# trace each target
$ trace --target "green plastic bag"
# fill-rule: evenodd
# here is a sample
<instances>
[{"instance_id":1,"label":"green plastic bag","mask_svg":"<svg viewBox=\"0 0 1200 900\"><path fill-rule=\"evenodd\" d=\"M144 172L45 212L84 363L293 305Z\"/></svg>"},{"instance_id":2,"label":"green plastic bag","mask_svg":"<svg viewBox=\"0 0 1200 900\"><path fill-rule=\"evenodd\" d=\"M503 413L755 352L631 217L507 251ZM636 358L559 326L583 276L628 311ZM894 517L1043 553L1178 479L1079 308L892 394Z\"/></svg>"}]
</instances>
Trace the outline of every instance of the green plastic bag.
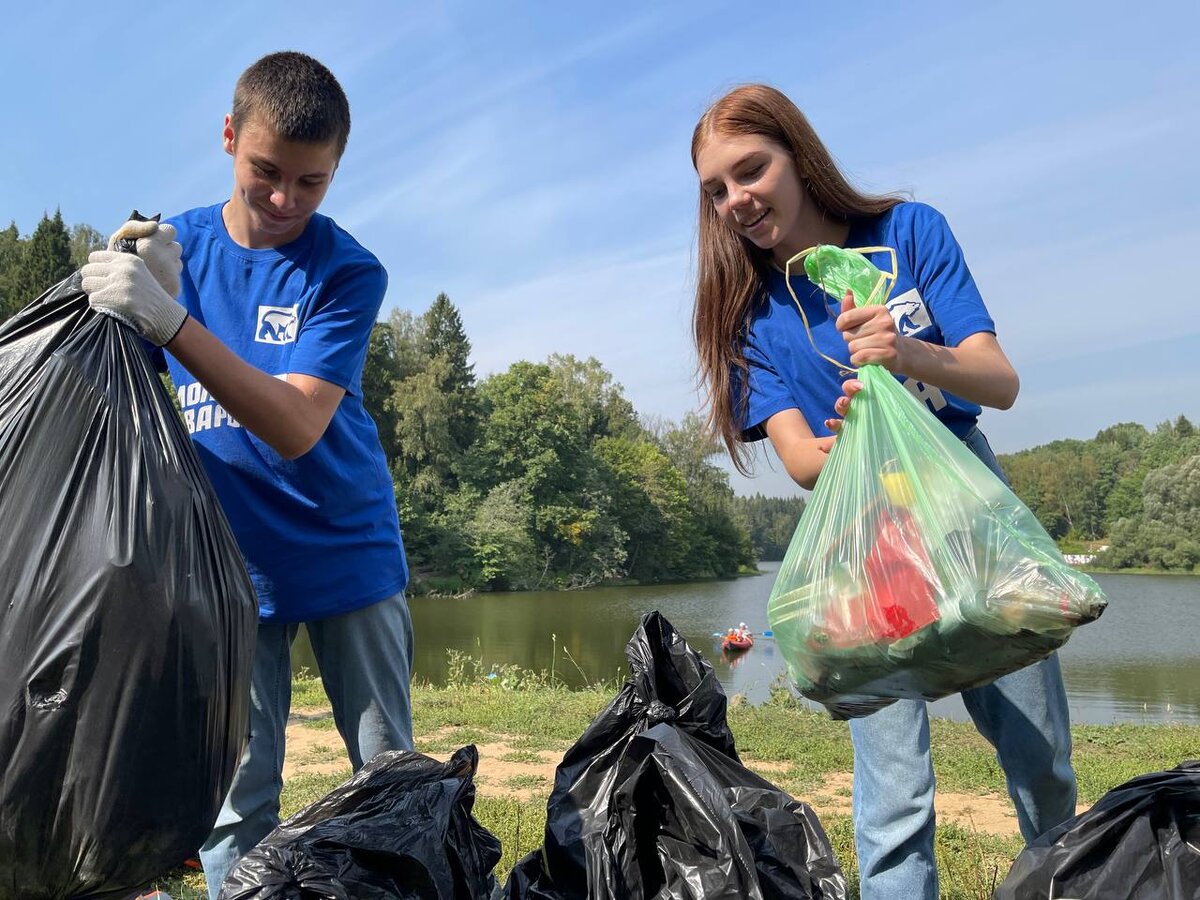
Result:
<instances>
[{"instance_id":1,"label":"green plastic bag","mask_svg":"<svg viewBox=\"0 0 1200 900\"><path fill-rule=\"evenodd\" d=\"M837 719L866 715L900 698L935 699L983 684L1042 659L1066 642L1073 628L1099 617L1107 602L1093 579L1070 568L1044 529L1010 489L886 369L872 363L857 371L864 388L856 395L792 539L771 594L767 616L801 694L825 704ZM859 306L885 303L895 276L879 271L861 252L823 245L802 255L809 279L839 301L851 289Z\"/></svg>"}]
</instances>

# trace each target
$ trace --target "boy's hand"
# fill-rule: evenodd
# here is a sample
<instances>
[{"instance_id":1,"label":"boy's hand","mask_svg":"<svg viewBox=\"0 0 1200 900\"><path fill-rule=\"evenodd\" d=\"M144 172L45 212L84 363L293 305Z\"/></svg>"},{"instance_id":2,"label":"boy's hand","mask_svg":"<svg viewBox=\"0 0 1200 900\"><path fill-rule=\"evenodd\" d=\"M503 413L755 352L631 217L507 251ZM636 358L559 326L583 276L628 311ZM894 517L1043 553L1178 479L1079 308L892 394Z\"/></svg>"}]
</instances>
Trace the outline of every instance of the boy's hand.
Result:
<instances>
[{"instance_id":1,"label":"boy's hand","mask_svg":"<svg viewBox=\"0 0 1200 900\"><path fill-rule=\"evenodd\" d=\"M108 250L100 250L92 253L87 264L81 270L83 290L88 294L89 303L94 310L113 316L133 326L148 340L160 347L170 342L179 331L188 315L186 311L163 286L140 256ZM179 289L179 259L176 254L173 268L167 259L173 252L168 245L157 245L152 237L138 239L139 254L143 240L148 242L147 249L159 268L177 293Z\"/></svg>"},{"instance_id":2,"label":"boy's hand","mask_svg":"<svg viewBox=\"0 0 1200 900\"><path fill-rule=\"evenodd\" d=\"M137 254L143 261L167 294L174 298L179 297L182 247L176 240L176 229L171 224L161 224L155 219L146 220L130 219L109 237L108 250L115 250L118 242L122 240L134 240Z\"/></svg>"}]
</instances>

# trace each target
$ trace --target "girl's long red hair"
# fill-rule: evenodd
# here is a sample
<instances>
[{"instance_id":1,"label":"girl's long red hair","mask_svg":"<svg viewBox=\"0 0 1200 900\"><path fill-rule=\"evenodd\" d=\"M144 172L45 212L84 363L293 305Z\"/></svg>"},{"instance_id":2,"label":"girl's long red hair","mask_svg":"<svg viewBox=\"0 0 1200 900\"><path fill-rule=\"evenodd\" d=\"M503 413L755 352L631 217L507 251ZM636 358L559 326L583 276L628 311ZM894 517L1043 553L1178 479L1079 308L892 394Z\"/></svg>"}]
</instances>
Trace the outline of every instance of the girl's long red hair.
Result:
<instances>
[{"instance_id":1,"label":"girl's long red hair","mask_svg":"<svg viewBox=\"0 0 1200 900\"><path fill-rule=\"evenodd\" d=\"M705 391L708 429L724 442L738 471L748 475L748 452L740 436L744 423L748 391L744 341L751 312L762 295L772 255L730 229L718 219L712 203L701 189L699 198L697 282L693 329L698 359L698 374ZM764 84L741 85L720 98L704 113L695 127L691 147L693 166L706 142L714 137L758 135L787 150L793 158L801 184L815 204L830 219L843 223L880 214L903 201L896 195L872 196L861 193L850 184L801 111L780 91ZM735 381L734 370L742 374Z\"/></svg>"}]
</instances>

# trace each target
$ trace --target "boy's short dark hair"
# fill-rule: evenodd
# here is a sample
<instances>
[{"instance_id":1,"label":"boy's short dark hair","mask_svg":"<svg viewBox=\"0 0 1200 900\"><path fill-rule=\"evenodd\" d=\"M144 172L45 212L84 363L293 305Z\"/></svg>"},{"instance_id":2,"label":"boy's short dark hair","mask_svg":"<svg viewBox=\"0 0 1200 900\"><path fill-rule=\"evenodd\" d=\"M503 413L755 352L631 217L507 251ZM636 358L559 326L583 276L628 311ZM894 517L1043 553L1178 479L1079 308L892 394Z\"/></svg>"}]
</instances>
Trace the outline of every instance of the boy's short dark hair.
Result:
<instances>
[{"instance_id":1,"label":"boy's short dark hair","mask_svg":"<svg viewBox=\"0 0 1200 900\"><path fill-rule=\"evenodd\" d=\"M256 116L285 140L311 143L334 142L339 160L344 151L350 128L350 111L346 95L330 70L314 58L300 52L282 51L264 56L245 70L239 78L235 88L231 118L235 132Z\"/></svg>"}]
</instances>

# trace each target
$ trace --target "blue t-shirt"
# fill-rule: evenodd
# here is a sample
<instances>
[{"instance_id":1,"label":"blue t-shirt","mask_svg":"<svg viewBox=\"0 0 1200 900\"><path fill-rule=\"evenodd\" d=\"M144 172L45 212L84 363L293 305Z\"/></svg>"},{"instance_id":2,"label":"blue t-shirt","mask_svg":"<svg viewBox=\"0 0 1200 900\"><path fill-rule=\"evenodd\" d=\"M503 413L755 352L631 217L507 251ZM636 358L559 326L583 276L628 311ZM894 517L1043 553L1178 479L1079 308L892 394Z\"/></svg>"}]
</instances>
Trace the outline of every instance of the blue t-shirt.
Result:
<instances>
[{"instance_id":1,"label":"blue t-shirt","mask_svg":"<svg viewBox=\"0 0 1200 900\"><path fill-rule=\"evenodd\" d=\"M317 619L365 607L403 590L408 577L391 480L376 428L362 403L361 379L370 335L385 293L387 276L380 262L331 219L315 213L299 238L279 248L254 250L235 244L222 221L222 204L191 210L171 220L184 251L181 300L190 313L245 362L271 375L306 374L333 383L346 391L322 437L308 453L289 461L237 423L172 355L166 354L185 422L236 536L258 595L261 619L284 622Z\"/></svg>"},{"instance_id":2,"label":"blue t-shirt","mask_svg":"<svg viewBox=\"0 0 1200 900\"><path fill-rule=\"evenodd\" d=\"M901 334L952 348L974 333L994 331L994 325L966 264L963 254L943 215L923 203L902 203L877 217L853 223L844 246L851 248L878 246L894 248L897 255L897 278L887 304ZM815 436L830 435L824 420L834 416L834 405L849 374L814 353L796 304L788 290L784 274L773 267L764 296L751 314L745 348L749 372L749 393L742 438L746 442L766 438L764 424L772 415L789 408L800 409ZM813 340L822 353L849 366L849 348L835 325L841 304L808 280L802 267L793 266L792 286L807 316ZM960 439L974 426L982 408L951 393L906 376L896 376ZM868 255L881 271L891 271L891 257L885 252ZM740 391L739 371L734 369L735 410Z\"/></svg>"}]
</instances>

